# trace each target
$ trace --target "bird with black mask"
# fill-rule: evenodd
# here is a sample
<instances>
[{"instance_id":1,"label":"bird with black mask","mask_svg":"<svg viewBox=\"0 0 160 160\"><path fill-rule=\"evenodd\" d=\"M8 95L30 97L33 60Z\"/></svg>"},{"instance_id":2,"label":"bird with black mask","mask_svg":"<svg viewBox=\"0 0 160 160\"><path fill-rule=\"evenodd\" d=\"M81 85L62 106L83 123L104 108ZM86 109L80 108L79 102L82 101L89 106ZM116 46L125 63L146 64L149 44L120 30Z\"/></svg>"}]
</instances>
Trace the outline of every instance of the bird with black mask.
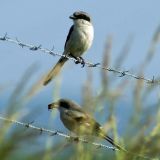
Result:
<instances>
[{"instance_id":1,"label":"bird with black mask","mask_svg":"<svg viewBox=\"0 0 160 160\"><path fill-rule=\"evenodd\" d=\"M68 59L67 57L71 57L75 58L78 61L76 62L81 62L84 67L84 65L85 63L82 57L81 57L83 53L84 53L91 47L94 35L94 31L90 16L89 17L88 13L82 11L79 11L75 12L68 18L72 19L74 24L71 27L67 36L64 48L64 52L63 53L64 57L61 57L57 63L47 75L45 79L43 84L46 85L55 77L57 76L60 71L62 67ZM64 56L68 56L66 57Z\"/></svg>"}]
</instances>

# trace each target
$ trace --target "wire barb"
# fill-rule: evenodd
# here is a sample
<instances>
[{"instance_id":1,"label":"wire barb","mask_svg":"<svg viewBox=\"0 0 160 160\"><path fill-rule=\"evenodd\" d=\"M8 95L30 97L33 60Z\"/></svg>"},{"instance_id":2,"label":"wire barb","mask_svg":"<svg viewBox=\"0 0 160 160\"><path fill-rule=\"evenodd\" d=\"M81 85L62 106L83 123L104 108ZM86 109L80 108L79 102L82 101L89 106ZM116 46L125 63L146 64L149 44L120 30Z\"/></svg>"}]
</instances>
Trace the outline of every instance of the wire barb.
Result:
<instances>
[{"instance_id":1,"label":"wire barb","mask_svg":"<svg viewBox=\"0 0 160 160\"><path fill-rule=\"evenodd\" d=\"M19 46L23 48L24 46L25 48L25 44L21 43L18 39L17 37L16 40Z\"/></svg>"},{"instance_id":2,"label":"wire barb","mask_svg":"<svg viewBox=\"0 0 160 160\"><path fill-rule=\"evenodd\" d=\"M96 64L91 64L87 66L89 67L96 67L100 65L100 63L94 63Z\"/></svg>"},{"instance_id":3,"label":"wire barb","mask_svg":"<svg viewBox=\"0 0 160 160\"><path fill-rule=\"evenodd\" d=\"M155 81L154 75L151 82L152 83L156 82Z\"/></svg>"},{"instance_id":4,"label":"wire barb","mask_svg":"<svg viewBox=\"0 0 160 160\"><path fill-rule=\"evenodd\" d=\"M125 76L128 71L129 73L128 69L127 71L121 71L123 72L119 74L122 74L118 77L124 77Z\"/></svg>"},{"instance_id":5,"label":"wire barb","mask_svg":"<svg viewBox=\"0 0 160 160\"><path fill-rule=\"evenodd\" d=\"M27 44L22 42L16 38L16 39L9 38L7 35L7 33L5 33L5 35L1 37L0 38L1 41L5 41L13 43L18 45L22 47L23 48L25 47L32 51L38 51L38 50L44 53L51 54L49 55L55 56L64 57L70 60L76 62L74 63L79 63L83 66L81 67L87 66L85 67L90 67L102 69L107 71L119 74L119 77L125 77L125 76L133 78L138 80L142 80L146 82L146 83L153 84L158 84L158 85L160 84L160 80L155 80L154 75L152 79L146 78L141 76L135 75L131 73L127 70L128 71L122 71L111 68L104 66L100 65L100 63L92 63L88 61L84 61L83 63L83 65L81 60L78 60L72 57L57 53L53 52L54 47L50 50L51 49L46 49L41 46L43 45L35 46L37 45Z\"/></svg>"},{"instance_id":6,"label":"wire barb","mask_svg":"<svg viewBox=\"0 0 160 160\"><path fill-rule=\"evenodd\" d=\"M44 129L40 128L40 136L42 134L43 130Z\"/></svg>"},{"instance_id":7,"label":"wire barb","mask_svg":"<svg viewBox=\"0 0 160 160\"><path fill-rule=\"evenodd\" d=\"M0 37L0 40L5 41L6 41L7 37L7 33L4 33L6 34L2 37Z\"/></svg>"},{"instance_id":8,"label":"wire barb","mask_svg":"<svg viewBox=\"0 0 160 160\"><path fill-rule=\"evenodd\" d=\"M27 128L31 127L29 126L35 122L33 121L29 123L26 123L25 127Z\"/></svg>"},{"instance_id":9,"label":"wire barb","mask_svg":"<svg viewBox=\"0 0 160 160\"><path fill-rule=\"evenodd\" d=\"M55 133L50 134L50 136L54 136L57 135L57 131L53 132Z\"/></svg>"},{"instance_id":10,"label":"wire barb","mask_svg":"<svg viewBox=\"0 0 160 160\"><path fill-rule=\"evenodd\" d=\"M29 48L30 50L35 51L41 48L42 45L38 45L40 46L33 46Z\"/></svg>"}]
</instances>

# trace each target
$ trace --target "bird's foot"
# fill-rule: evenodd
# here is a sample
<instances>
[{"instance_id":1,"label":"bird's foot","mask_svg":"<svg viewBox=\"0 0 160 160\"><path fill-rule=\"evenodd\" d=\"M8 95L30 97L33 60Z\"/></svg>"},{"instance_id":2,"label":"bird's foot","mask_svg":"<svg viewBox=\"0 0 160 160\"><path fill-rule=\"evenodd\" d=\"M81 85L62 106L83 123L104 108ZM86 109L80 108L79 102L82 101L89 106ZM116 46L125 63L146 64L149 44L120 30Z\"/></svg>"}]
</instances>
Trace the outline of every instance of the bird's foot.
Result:
<instances>
[{"instance_id":1,"label":"bird's foot","mask_svg":"<svg viewBox=\"0 0 160 160\"><path fill-rule=\"evenodd\" d=\"M71 136L69 140L70 142L74 142L78 143L79 141L79 137L72 136L74 137Z\"/></svg>"},{"instance_id":2,"label":"bird's foot","mask_svg":"<svg viewBox=\"0 0 160 160\"><path fill-rule=\"evenodd\" d=\"M79 142L79 137L74 137L74 141L77 142Z\"/></svg>"},{"instance_id":3,"label":"bird's foot","mask_svg":"<svg viewBox=\"0 0 160 160\"><path fill-rule=\"evenodd\" d=\"M76 59L75 63L77 64L81 63L82 67L82 69L85 65L85 60L81 57L77 57L74 59Z\"/></svg>"}]
</instances>

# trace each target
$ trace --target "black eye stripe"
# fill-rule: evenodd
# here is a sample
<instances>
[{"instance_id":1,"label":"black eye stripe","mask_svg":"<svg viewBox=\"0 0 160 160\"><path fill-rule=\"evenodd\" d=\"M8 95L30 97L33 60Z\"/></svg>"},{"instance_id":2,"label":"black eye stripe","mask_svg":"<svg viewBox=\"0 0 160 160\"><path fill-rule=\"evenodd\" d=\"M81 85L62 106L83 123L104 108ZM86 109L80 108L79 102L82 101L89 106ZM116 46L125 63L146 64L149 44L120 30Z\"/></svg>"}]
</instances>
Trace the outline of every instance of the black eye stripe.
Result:
<instances>
[{"instance_id":1,"label":"black eye stripe","mask_svg":"<svg viewBox=\"0 0 160 160\"><path fill-rule=\"evenodd\" d=\"M69 109L70 105L69 107L69 104L63 101L61 101L60 103L60 107L61 106L64 108Z\"/></svg>"},{"instance_id":2,"label":"black eye stripe","mask_svg":"<svg viewBox=\"0 0 160 160\"><path fill-rule=\"evenodd\" d=\"M89 21L90 21L90 18L84 15L80 15L76 17L79 19L83 19Z\"/></svg>"},{"instance_id":3,"label":"black eye stripe","mask_svg":"<svg viewBox=\"0 0 160 160\"><path fill-rule=\"evenodd\" d=\"M79 19L83 19L89 21L90 22L91 21L90 17L87 13L83 12L76 12L73 14L75 18Z\"/></svg>"}]
</instances>

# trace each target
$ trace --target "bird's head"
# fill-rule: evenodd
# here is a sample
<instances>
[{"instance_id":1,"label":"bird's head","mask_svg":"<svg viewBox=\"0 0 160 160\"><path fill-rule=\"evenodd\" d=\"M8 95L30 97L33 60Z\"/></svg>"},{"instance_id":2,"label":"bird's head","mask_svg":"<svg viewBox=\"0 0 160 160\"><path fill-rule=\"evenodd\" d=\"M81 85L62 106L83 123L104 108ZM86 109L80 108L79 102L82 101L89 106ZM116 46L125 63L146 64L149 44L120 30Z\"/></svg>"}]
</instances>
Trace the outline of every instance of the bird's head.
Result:
<instances>
[{"instance_id":1,"label":"bird's head","mask_svg":"<svg viewBox=\"0 0 160 160\"><path fill-rule=\"evenodd\" d=\"M72 15L68 18L73 19L73 21L81 20L85 20L86 21L91 22L91 18L88 13L81 11L77 11L72 14L74 15Z\"/></svg>"},{"instance_id":2,"label":"bird's head","mask_svg":"<svg viewBox=\"0 0 160 160\"><path fill-rule=\"evenodd\" d=\"M50 109L48 110L56 108L60 110L63 109L69 110L72 106L72 104L73 102L69 100L65 99L61 99L48 105L48 109Z\"/></svg>"},{"instance_id":3,"label":"bird's head","mask_svg":"<svg viewBox=\"0 0 160 160\"><path fill-rule=\"evenodd\" d=\"M80 106L76 103L70 100L66 99L59 99L59 100L48 105L48 110L54 109L55 108L59 110L60 112L60 113L64 111L69 110L81 112L84 112Z\"/></svg>"}]
</instances>

